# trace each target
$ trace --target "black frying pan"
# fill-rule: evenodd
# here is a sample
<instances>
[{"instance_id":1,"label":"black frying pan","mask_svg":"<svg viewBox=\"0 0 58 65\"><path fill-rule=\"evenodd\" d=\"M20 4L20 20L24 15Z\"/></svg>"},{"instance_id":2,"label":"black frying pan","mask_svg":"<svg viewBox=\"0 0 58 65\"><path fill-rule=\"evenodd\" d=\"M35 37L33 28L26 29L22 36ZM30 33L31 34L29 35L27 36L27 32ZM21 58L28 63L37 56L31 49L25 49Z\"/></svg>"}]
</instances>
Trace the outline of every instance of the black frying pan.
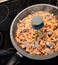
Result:
<instances>
[{"instance_id":1,"label":"black frying pan","mask_svg":"<svg viewBox=\"0 0 58 65\"><path fill-rule=\"evenodd\" d=\"M19 55L19 57L23 57L24 55L26 57L34 60L46 60L46 59L50 59L50 58L56 57L58 55L58 52L55 52L55 53L46 56L39 56L39 55L35 55L35 56L31 55L22 50L17 44L17 42L14 40L14 37L13 35L16 28L16 26L19 20L19 19L22 19L27 16L27 15L30 14L32 11L35 11L36 12L36 11L40 11L41 10L41 11L46 11L55 14L55 15L58 15L58 7L52 5L49 5L49 4L37 4L37 5L34 5L26 8L27 8L21 11L20 13L18 13L18 15L14 18L13 22L12 21L11 28L10 28L10 38L11 38L12 43L16 50L17 50L17 54L15 54L16 57L13 57L12 60L10 61L11 63L7 65L14 65L14 64L18 60L16 59L18 56ZM17 55L17 54L19 54ZM19 60L20 61L20 60Z\"/></svg>"}]
</instances>

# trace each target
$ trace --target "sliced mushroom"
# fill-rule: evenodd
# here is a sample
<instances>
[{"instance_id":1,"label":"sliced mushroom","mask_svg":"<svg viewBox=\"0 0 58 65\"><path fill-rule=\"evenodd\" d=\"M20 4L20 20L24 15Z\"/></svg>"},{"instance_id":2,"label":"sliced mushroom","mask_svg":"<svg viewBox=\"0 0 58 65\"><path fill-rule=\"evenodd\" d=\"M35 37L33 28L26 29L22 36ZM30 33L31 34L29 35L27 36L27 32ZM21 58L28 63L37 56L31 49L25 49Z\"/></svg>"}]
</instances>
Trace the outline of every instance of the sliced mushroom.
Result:
<instances>
[{"instance_id":1,"label":"sliced mushroom","mask_svg":"<svg viewBox=\"0 0 58 65\"><path fill-rule=\"evenodd\" d=\"M55 45L55 43L51 43L51 47L52 49Z\"/></svg>"},{"instance_id":2,"label":"sliced mushroom","mask_svg":"<svg viewBox=\"0 0 58 65\"><path fill-rule=\"evenodd\" d=\"M55 43L52 43L46 42L46 46L49 48L53 48L55 45Z\"/></svg>"},{"instance_id":3,"label":"sliced mushroom","mask_svg":"<svg viewBox=\"0 0 58 65\"><path fill-rule=\"evenodd\" d=\"M35 46L35 42L30 43L32 44L32 48L36 47Z\"/></svg>"},{"instance_id":4,"label":"sliced mushroom","mask_svg":"<svg viewBox=\"0 0 58 65\"><path fill-rule=\"evenodd\" d=\"M38 41L35 41L35 45L38 49Z\"/></svg>"},{"instance_id":5,"label":"sliced mushroom","mask_svg":"<svg viewBox=\"0 0 58 65\"><path fill-rule=\"evenodd\" d=\"M22 48L26 48L28 43L29 42L26 41L22 42Z\"/></svg>"},{"instance_id":6,"label":"sliced mushroom","mask_svg":"<svg viewBox=\"0 0 58 65\"><path fill-rule=\"evenodd\" d=\"M54 33L52 31L48 31L48 35L49 37Z\"/></svg>"},{"instance_id":7,"label":"sliced mushroom","mask_svg":"<svg viewBox=\"0 0 58 65\"><path fill-rule=\"evenodd\" d=\"M53 52L51 49L47 48L45 48L44 52L47 54L52 54Z\"/></svg>"},{"instance_id":8,"label":"sliced mushroom","mask_svg":"<svg viewBox=\"0 0 58 65\"><path fill-rule=\"evenodd\" d=\"M52 13L49 17L50 21L52 19L53 15Z\"/></svg>"},{"instance_id":9,"label":"sliced mushroom","mask_svg":"<svg viewBox=\"0 0 58 65\"><path fill-rule=\"evenodd\" d=\"M22 27L21 30L23 32L25 32L26 28L24 27Z\"/></svg>"},{"instance_id":10,"label":"sliced mushroom","mask_svg":"<svg viewBox=\"0 0 58 65\"><path fill-rule=\"evenodd\" d=\"M46 42L46 45L49 49L51 46L49 42Z\"/></svg>"}]
</instances>

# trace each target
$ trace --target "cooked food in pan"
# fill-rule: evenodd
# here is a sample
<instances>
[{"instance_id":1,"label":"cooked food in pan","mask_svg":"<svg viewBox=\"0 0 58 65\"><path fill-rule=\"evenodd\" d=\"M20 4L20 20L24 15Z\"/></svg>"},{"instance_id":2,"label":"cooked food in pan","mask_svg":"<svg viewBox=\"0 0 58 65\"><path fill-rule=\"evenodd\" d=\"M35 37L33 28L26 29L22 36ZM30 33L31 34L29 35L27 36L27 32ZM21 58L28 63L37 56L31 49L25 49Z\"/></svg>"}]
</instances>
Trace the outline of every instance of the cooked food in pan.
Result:
<instances>
[{"instance_id":1,"label":"cooked food in pan","mask_svg":"<svg viewBox=\"0 0 58 65\"><path fill-rule=\"evenodd\" d=\"M51 13L43 11L39 11L35 12L31 12L31 14L30 14L21 20L18 21L17 25L17 29L14 33L14 36L17 43L19 47L26 51L28 53L34 55L39 55L43 56L44 55L48 55L53 53L57 51L58 51L58 21L57 16ZM38 30L34 29L31 24L31 20L34 15L39 15L43 17L43 21L44 25L40 30L42 32L43 36L41 38L41 34L40 36Z\"/></svg>"}]
</instances>

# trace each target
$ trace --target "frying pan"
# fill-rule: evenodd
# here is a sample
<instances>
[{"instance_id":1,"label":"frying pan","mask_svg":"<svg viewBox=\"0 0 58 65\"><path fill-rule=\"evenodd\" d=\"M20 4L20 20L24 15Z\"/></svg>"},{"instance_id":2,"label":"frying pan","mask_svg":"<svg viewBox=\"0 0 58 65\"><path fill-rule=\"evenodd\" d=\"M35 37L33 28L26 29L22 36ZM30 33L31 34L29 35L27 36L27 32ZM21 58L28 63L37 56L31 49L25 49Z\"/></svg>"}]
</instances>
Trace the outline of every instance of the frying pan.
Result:
<instances>
[{"instance_id":1,"label":"frying pan","mask_svg":"<svg viewBox=\"0 0 58 65\"><path fill-rule=\"evenodd\" d=\"M13 59L8 62L11 62L7 64L10 65L14 65L14 63L16 63L18 61L17 56L19 59L21 59L19 58L24 56L31 59L36 60L45 60L53 58L57 56L58 56L58 52L56 52L52 54L44 56L35 55L31 55L27 53L18 46L16 41L14 39L14 33L16 29L16 26L19 20L19 19L23 19L25 17L33 11L35 12L38 11L44 11L52 13L56 15L58 15L58 7L52 5L46 4L35 4L37 5L33 5L26 8L19 13L18 14L14 19L11 25L10 30L10 38L12 43L14 47L17 51L17 53L11 58ZM19 55L17 55L17 54L18 54ZM20 57L18 57L18 56L19 56ZM20 61L21 60L19 60L19 61Z\"/></svg>"}]
</instances>

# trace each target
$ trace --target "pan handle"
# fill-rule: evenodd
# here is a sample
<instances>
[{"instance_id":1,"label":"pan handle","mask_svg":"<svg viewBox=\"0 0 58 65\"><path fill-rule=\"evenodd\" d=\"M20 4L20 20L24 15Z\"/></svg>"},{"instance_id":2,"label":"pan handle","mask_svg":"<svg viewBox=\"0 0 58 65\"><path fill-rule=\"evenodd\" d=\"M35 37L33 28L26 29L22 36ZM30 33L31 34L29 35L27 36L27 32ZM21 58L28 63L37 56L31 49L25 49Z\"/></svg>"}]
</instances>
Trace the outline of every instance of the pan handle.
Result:
<instances>
[{"instance_id":1,"label":"pan handle","mask_svg":"<svg viewBox=\"0 0 58 65\"><path fill-rule=\"evenodd\" d=\"M21 62L20 61L20 60L23 56L18 52L17 51L15 55L13 55L13 56L8 62L6 65L16 65Z\"/></svg>"}]
</instances>

